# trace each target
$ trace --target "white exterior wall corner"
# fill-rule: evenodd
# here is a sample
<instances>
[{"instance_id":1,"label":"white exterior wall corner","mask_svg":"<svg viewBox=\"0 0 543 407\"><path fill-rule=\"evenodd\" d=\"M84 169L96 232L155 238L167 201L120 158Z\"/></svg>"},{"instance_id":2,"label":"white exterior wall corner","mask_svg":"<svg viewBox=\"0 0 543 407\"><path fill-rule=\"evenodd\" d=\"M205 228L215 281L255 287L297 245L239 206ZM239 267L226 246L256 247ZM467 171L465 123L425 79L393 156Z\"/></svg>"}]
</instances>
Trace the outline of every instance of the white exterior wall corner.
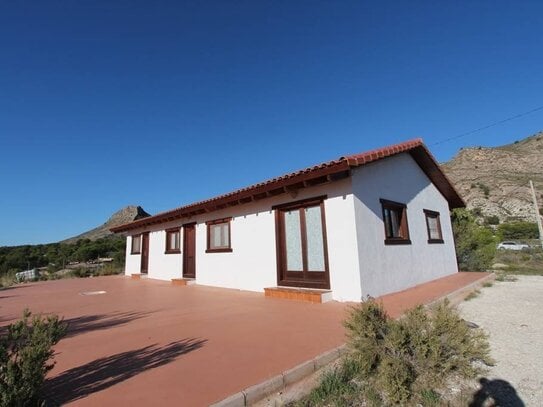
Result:
<instances>
[{"instance_id":1,"label":"white exterior wall corner","mask_svg":"<svg viewBox=\"0 0 543 407\"><path fill-rule=\"evenodd\" d=\"M351 192L351 180L349 177L348 182L348 192L341 196L325 200L325 207L327 242L330 276L330 284L332 292L332 299L339 301L360 301L362 297L360 276L360 269L357 242L357 234L353 195Z\"/></svg>"},{"instance_id":2,"label":"white exterior wall corner","mask_svg":"<svg viewBox=\"0 0 543 407\"><path fill-rule=\"evenodd\" d=\"M369 295L374 297L392 292L399 291L431 280L458 272L448 202L409 154L405 153L357 169L352 172L352 185L354 201L361 280L361 291L363 296ZM406 204L411 245L384 245L385 237L382 215L381 198ZM424 208L439 212L444 244L429 244Z\"/></svg>"},{"instance_id":3,"label":"white exterior wall corner","mask_svg":"<svg viewBox=\"0 0 543 407\"><path fill-rule=\"evenodd\" d=\"M361 296L354 206L350 178L328 184L302 189L294 199L287 194L206 214L177 222L170 222L130 233L137 234L143 231L150 231L148 276L155 279L168 280L182 277L182 254L165 254L165 230L174 227L180 227L183 223L196 222L196 280L197 284L262 292L264 288L277 285L275 213L272 206L327 194L327 199L324 201L331 288L334 300L345 301L359 301ZM231 217L231 253L206 253L207 239L207 230L205 221ZM140 273L141 255L130 255L131 237L127 236L126 274ZM183 237L181 232L181 247Z\"/></svg>"},{"instance_id":4,"label":"white exterior wall corner","mask_svg":"<svg viewBox=\"0 0 543 407\"><path fill-rule=\"evenodd\" d=\"M165 229L169 229L171 226L167 226L163 229L150 231L149 236L149 254L148 277L153 279L170 280L176 278L180 278L182 275L182 256L179 254L166 254L166 234ZM179 238L182 239L182 232Z\"/></svg>"},{"instance_id":5,"label":"white exterior wall corner","mask_svg":"<svg viewBox=\"0 0 543 407\"><path fill-rule=\"evenodd\" d=\"M140 273L141 261L141 255L137 254L131 254L132 238L130 234L126 238L126 245L125 268L125 275L129 275L136 274Z\"/></svg>"}]
</instances>

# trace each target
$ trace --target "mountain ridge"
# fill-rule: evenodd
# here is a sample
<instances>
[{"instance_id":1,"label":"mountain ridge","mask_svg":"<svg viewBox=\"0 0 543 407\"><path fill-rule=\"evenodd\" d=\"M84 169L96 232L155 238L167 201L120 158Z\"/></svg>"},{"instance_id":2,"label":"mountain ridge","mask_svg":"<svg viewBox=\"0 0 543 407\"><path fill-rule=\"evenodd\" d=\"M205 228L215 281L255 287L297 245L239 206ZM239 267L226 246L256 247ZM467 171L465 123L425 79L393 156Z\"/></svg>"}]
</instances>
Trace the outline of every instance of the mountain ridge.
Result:
<instances>
[{"instance_id":1,"label":"mountain ridge","mask_svg":"<svg viewBox=\"0 0 543 407\"><path fill-rule=\"evenodd\" d=\"M480 146L463 148L449 161L441 165L443 169L467 204L467 208L479 210L483 216L497 216L501 221L514 220L536 221L529 181L533 181L539 203L543 200L543 132L539 132L533 135L506 145L495 147L484 147Z\"/></svg>"},{"instance_id":2,"label":"mountain ridge","mask_svg":"<svg viewBox=\"0 0 543 407\"><path fill-rule=\"evenodd\" d=\"M106 237L112 236L113 234L110 230L110 228L124 224L139 219L150 216L141 206L129 205L112 214L106 222L99 226L75 236L62 240L61 243L74 243L81 239L86 239L95 240Z\"/></svg>"}]
</instances>

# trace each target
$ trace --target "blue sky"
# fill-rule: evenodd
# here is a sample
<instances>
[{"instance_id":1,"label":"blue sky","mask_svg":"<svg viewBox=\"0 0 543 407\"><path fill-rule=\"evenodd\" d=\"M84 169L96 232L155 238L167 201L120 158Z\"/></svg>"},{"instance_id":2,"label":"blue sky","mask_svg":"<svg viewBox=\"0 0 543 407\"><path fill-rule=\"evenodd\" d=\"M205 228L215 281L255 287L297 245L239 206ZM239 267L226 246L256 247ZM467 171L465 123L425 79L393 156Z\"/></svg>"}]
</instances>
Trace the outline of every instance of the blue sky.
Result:
<instances>
[{"instance_id":1,"label":"blue sky","mask_svg":"<svg viewBox=\"0 0 543 407\"><path fill-rule=\"evenodd\" d=\"M0 8L0 245L54 242L103 223L112 212L134 203L153 213L212 196L329 159L421 136L441 162L450 159L461 146L507 144L543 129L543 111L446 143L435 143L542 105L543 63L542 2L501 1L453 2L271 1L41 1L1 2Z\"/></svg>"}]
</instances>

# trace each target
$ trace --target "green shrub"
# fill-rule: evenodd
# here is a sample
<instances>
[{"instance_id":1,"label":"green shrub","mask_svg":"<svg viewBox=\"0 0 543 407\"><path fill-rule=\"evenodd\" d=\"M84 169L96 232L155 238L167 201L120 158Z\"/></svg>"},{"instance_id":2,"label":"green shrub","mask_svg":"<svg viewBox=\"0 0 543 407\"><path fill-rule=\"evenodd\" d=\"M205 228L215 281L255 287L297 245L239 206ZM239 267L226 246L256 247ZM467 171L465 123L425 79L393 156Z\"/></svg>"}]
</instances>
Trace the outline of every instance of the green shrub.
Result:
<instances>
[{"instance_id":1,"label":"green shrub","mask_svg":"<svg viewBox=\"0 0 543 407\"><path fill-rule=\"evenodd\" d=\"M491 229L481 226L476 223L473 215L468 211L464 209L454 209L451 216L457 259L458 263L461 270L472 271L479 271L488 269L492 263L496 252L497 239L495 238Z\"/></svg>"},{"instance_id":2,"label":"green shrub","mask_svg":"<svg viewBox=\"0 0 543 407\"><path fill-rule=\"evenodd\" d=\"M121 274L124 272L124 269L115 264L109 263L111 264L105 264L101 267L95 270L93 273L96 276L105 276Z\"/></svg>"},{"instance_id":3,"label":"green shrub","mask_svg":"<svg viewBox=\"0 0 543 407\"><path fill-rule=\"evenodd\" d=\"M381 305L370 298L352 309L345 323L350 351L339 366L323 375L319 386L307 397L295 404L299 406L351 406L355 405L378 406L396 405L409 406L439 406L442 398L440 393L452 379L471 379L484 372L479 361L490 364L488 339L480 329L470 329L448 302L440 303L429 311L421 306L411 309L399 320L390 319Z\"/></svg>"},{"instance_id":4,"label":"green shrub","mask_svg":"<svg viewBox=\"0 0 543 407\"><path fill-rule=\"evenodd\" d=\"M83 278L90 277L93 273L87 268L80 267L73 269L66 273L64 276L70 278L68 277Z\"/></svg>"},{"instance_id":5,"label":"green shrub","mask_svg":"<svg viewBox=\"0 0 543 407\"><path fill-rule=\"evenodd\" d=\"M520 221L518 222L503 223L498 226L498 231L500 236L502 240L518 240L533 239L537 239L539 234L537 224L529 222Z\"/></svg>"},{"instance_id":6,"label":"green shrub","mask_svg":"<svg viewBox=\"0 0 543 407\"><path fill-rule=\"evenodd\" d=\"M35 404L39 404L39 395L47 372L53 368L54 363L48 363L54 354L52 348L65 334L67 325L56 316L39 317L41 316L31 316L31 312L25 309L22 319L8 326L6 330L0 337L0 406L23 406Z\"/></svg>"},{"instance_id":7,"label":"green shrub","mask_svg":"<svg viewBox=\"0 0 543 407\"><path fill-rule=\"evenodd\" d=\"M478 183L479 188L482 190L485 197L486 198L490 197L489 196L490 188L486 185L482 183Z\"/></svg>"},{"instance_id":8,"label":"green shrub","mask_svg":"<svg viewBox=\"0 0 543 407\"><path fill-rule=\"evenodd\" d=\"M384 404L399 404L403 405L422 402L426 398L439 398L438 392L452 377L473 378L483 370L473 362L478 360L490 364L488 339L481 330L469 328L454 309L446 302L441 303L428 312L421 306L409 310L402 319L396 320L389 318L381 305L370 299L353 308L345 324L351 350L350 358L359 368L353 370L362 385L361 389L372 388L379 396Z\"/></svg>"},{"instance_id":9,"label":"green shrub","mask_svg":"<svg viewBox=\"0 0 543 407\"><path fill-rule=\"evenodd\" d=\"M485 217L484 223L487 225L499 225L500 221L498 216L494 215L489 216Z\"/></svg>"}]
</instances>

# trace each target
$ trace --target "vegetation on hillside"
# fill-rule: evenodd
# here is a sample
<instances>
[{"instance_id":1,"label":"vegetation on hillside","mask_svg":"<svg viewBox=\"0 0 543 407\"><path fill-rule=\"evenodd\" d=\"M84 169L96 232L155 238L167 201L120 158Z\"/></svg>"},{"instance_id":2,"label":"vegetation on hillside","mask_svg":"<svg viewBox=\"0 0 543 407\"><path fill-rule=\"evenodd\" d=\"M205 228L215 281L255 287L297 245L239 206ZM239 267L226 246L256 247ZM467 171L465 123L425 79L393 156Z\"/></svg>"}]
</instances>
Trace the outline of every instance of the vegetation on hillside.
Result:
<instances>
[{"instance_id":1,"label":"vegetation on hillside","mask_svg":"<svg viewBox=\"0 0 543 407\"><path fill-rule=\"evenodd\" d=\"M55 356L52 348L66 333L66 324L55 315L44 317L31 315L30 311L25 310L22 319L8 326L0 332L0 406L19 406L42 405L43 399L40 393L47 373L53 368L54 364L49 361Z\"/></svg>"},{"instance_id":2,"label":"vegetation on hillside","mask_svg":"<svg viewBox=\"0 0 543 407\"><path fill-rule=\"evenodd\" d=\"M297 403L302 406L359 405L376 406L399 405L411 406L418 405L430 406L447 405L445 390L451 380L474 378L483 371L483 364L491 364L487 338L481 329L471 329L445 301L429 311L420 306L409 310L403 318L396 320L390 318L379 303L370 299L353 308L345 324L349 340L350 353L344 359L339 367L324 374L319 385L309 396Z\"/></svg>"},{"instance_id":3,"label":"vegetation on hillside","mask_svg":"<svg viewBox=\"0 0 543 407\"><path fill-rule=\"evenodd\" d=\"M477 222L478 210L455 209L451 215L458 264L460 269L464 271L483 271L491 269L494 263L505 265L502 271L517 272L528 274L543 274L543 254L540 248L534 247L519 252L505 251L500 252L496 249L499 242L508 240L512 241L533 243L538 236L538 229L535 223L520 221L499 223L495 217L487 217L482 225Z\"/></svg>"},{"instance_id":4,"label":"vegetation on hillside","mask_svg":"<svg viewBox=\"0 0 543 407\"><path fill-rule=\"evenodd\" d=\"M109 237L92 241L88 239L81 239L74 243L57 243L33 245L28 245L8 247L0 247L0 277L12 278L15 273L24 270L41 267L48 267L49 272L54 272L62 269L71 262L85 262L94 260L100 257L106 257L113 258L113 265L118 268L124 266L125 256L125 239L121 237Z\"/></svg>"},{"instance_id":5,"label":"vegetation on hillside","mask_svg":"<svg viewBox=\"0 0 543 407\"><path fill-rule=\"evenodd\" d=\"M499 235L502 240L520 240L537 239L539 235L538 227L536 223L520 221L514 222L503 223L498 226L497 230Z\"/></svg>"}]
</instances>

